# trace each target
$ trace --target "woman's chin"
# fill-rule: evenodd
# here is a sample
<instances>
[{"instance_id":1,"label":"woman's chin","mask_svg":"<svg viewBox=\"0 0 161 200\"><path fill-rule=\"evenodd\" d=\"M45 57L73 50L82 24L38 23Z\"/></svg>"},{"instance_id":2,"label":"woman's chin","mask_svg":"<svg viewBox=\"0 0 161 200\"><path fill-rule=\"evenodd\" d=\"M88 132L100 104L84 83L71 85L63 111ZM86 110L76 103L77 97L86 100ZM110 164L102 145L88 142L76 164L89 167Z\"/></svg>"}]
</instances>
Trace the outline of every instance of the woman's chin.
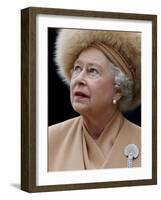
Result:
<instances>
[{"instance_id":1,"label":"woman's chin","mask_svg":"<svg viewBox=\"0 0 161 200\"><path fill-rule=\"evenodd\" d=\"M72 105L74 110L80 114L83 114L88 112L89 108L87 105L82 104L78 103L75 103Z\"/></svg>"}]
</instances>

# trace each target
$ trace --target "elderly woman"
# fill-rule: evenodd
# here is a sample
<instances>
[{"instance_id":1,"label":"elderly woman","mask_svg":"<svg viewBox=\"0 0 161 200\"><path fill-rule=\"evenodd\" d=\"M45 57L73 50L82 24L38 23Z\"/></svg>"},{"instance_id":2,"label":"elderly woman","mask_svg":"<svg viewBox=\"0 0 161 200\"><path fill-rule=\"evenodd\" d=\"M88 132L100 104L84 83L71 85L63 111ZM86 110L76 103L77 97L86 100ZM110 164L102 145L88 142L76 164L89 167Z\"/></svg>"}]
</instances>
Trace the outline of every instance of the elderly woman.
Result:
<instances>
[{"instance_id":1,"label":"elderly woman","mask_svg":"<svg viewBox=\"0 0 161 200\"><path fill-rule=\"evenodd\" d=\"M59 32L56 45L56 61L59 67L59 74L70 86L70 98L73 109L80 114L80 116L54 125L49 127L48 171L67 170L74 170L97 169L114 168L141 167L140 147L141 143L141 131L140 127L130 122L122 115L121 111L127 111L136 108L140 103L140 34L135 32L98 31L88 30L80 30L64 29Z\"/></svg>"}]
</instances>

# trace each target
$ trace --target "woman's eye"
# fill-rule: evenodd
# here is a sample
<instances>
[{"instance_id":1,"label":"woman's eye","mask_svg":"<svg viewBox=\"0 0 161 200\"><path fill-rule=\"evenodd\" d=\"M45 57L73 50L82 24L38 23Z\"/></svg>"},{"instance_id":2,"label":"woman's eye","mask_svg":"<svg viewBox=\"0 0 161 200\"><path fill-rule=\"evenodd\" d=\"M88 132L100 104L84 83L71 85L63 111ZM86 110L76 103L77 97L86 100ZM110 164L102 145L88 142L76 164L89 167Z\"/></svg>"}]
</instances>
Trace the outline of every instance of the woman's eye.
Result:
<instances>
[{"instance_id":1,"label":"woman's eye","mask_svg":"<svg viewBox=\"0 0 161 200\"><path fill-rule=\"evenodd\" d=\"M75 65L72 70L71 72L72 76L75 76L79 74L82 70L82 69L79 65Z\"/></svg>"},{"instance_id":2,"label":"woman's eye","mask_svg":"<svg viewBox=\"0 0 161 200\"><path fill-rule=\"evenodd\" d=\"M98 74L99 73L97 69L95 68L91 68L90 67L89 72L93 74Z\"/></svg>"},{"instance_id":3,"label":"woman's eye","mask_svg":"<svg viewBox=\"0 0 161 200\"><path fill-rule=\"evenodd\" d=\"M75 67L74 65L73 72L80 72L81 71L81 67L77 65Z\"/></svg>"}]
</instances>

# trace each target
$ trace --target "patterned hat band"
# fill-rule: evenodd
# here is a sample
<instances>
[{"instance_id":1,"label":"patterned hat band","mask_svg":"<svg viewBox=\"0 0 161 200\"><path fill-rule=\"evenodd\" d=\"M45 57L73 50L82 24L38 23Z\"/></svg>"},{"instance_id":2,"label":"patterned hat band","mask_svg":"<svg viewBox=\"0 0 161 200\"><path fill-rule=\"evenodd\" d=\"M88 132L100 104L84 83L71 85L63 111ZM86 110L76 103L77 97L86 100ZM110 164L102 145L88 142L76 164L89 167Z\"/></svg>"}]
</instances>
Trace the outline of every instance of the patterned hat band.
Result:
<instances>
[{"instance_id":1,"label":"patterned hat band","mask_svg":"<svg viewBox=\"0 0 161 200\"><path fill-rule=\"evenodd\" d=\"M132 80L135 86L136 74L136 68L135 70L134 66L130 65L122 55L116 50L112 47L106 44L100 42L98 43L94 43L90 46L93 47L101 51L109 60L113 65L121 69L121 71L125 73L129 79L130 80Z\"/></svg>"}]
</instances>

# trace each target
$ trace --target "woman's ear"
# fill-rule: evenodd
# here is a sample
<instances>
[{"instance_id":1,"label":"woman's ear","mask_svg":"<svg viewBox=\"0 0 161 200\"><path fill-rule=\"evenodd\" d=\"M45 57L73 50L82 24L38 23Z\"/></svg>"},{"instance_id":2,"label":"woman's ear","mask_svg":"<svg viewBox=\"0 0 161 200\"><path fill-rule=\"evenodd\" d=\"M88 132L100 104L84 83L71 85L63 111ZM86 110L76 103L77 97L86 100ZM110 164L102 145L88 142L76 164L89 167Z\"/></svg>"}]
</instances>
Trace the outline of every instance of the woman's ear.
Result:
<instances>
[{"instance_id":1,"label":"woman's ear","mask_svg":"<svg viewBox=\"0 0 161 200\"><path fill-rule=\"evenodd\" d=\"M113 100L116 100L116 102L120 100L122 96L122 92L121 88L119 84L115 84L114 87L114 93Z\"/></svg>"}]
</instances>

